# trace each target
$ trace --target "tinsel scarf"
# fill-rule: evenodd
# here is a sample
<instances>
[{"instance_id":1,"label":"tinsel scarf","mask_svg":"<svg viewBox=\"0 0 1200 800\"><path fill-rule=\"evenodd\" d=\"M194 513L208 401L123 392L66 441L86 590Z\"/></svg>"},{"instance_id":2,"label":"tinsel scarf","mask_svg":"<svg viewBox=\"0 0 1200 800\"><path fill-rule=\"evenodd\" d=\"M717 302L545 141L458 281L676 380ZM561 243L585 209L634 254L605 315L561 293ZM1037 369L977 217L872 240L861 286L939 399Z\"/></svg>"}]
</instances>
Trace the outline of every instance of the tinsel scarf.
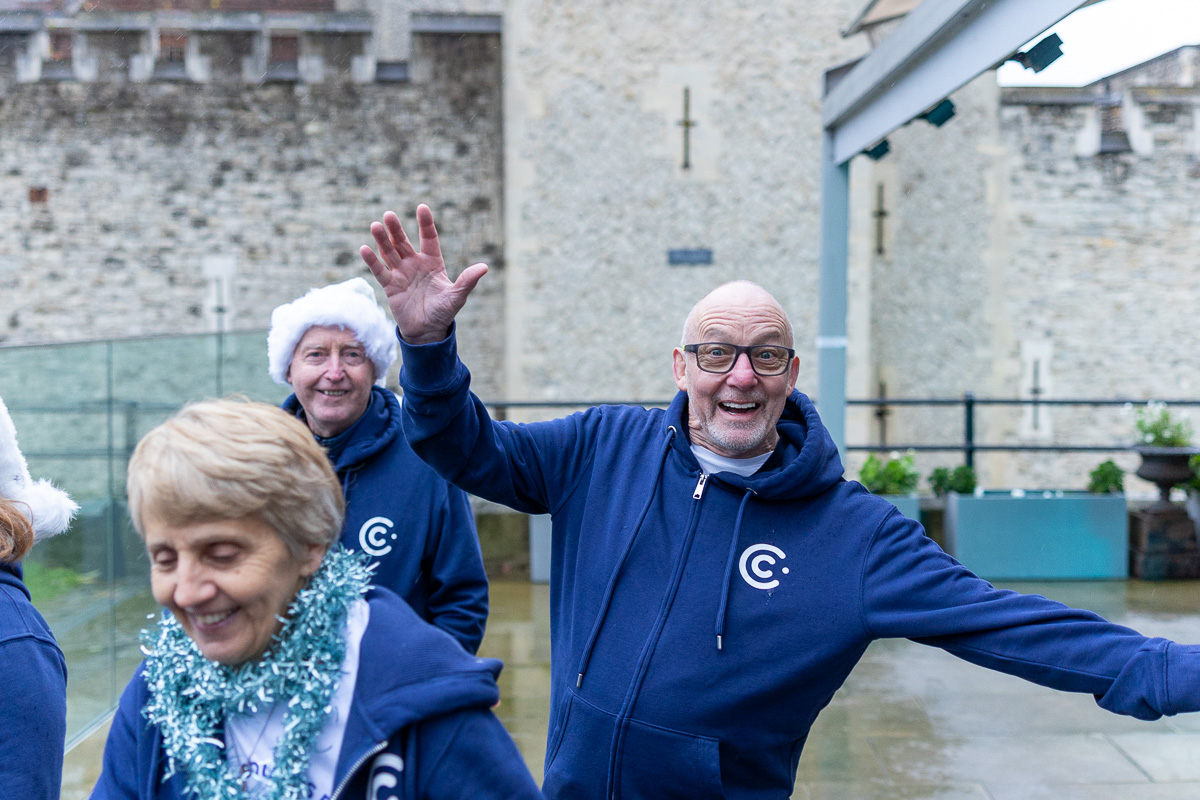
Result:
<instances>
[{"instance_id":1,"label":"tinsel scarf","mask_svg":"<svg viewBox=\"0 0 1200 800\"><path fill-rule=\"evenodd\" d=\"M206 659L175 618L165 613L155 628L141 633L142 650L146 656L144 676L150 695L142 714L160 729L169 762L164 780L180 770L186 775L186 791L203 800L241 800L247 797L239 776L228 767L220 734L229 715L250 715L286 698L284 733L274 750L275 766L270 800L307 800L307 775L312 747L327 718L345 654L344 627L350 607L367 589L371 571L363 557L336 546L327 553L321 566L289 606L282 629L276 633L262 659L231 668Z\"/></svg>"}]
</instances>

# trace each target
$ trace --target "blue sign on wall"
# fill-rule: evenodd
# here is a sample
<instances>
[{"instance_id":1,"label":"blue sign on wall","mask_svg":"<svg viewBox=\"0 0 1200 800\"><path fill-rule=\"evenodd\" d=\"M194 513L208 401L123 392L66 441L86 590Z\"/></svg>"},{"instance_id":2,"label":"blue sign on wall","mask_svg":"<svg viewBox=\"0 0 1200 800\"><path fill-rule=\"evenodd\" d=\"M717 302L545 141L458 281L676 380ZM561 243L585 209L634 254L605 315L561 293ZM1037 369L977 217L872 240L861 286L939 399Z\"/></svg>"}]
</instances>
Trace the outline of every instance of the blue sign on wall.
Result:
<instances>
[{"instance_id":1,"label":"blue sign on wall","mask_svg":"<svg viewBox=\"0 0 1200 800\"><path fill-rule=\"evenodd\" d=\"M713 250L706 248L696 248L692 249L670 249L668 252L668 264L673 266L678 265L711 265L713 262Z\"/></svg>"}]
</instances>

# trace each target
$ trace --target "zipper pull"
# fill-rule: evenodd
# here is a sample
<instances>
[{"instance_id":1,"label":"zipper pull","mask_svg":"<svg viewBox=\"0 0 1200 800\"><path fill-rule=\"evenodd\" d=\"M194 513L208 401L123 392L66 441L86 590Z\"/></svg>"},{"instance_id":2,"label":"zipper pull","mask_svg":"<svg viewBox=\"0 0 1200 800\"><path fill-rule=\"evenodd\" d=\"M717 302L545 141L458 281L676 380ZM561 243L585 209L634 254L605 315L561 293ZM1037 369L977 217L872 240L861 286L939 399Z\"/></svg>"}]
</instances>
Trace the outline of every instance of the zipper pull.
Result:
<instances>
[{"instance_id":1,"label":"zipper pull","mask_svg":"<svg viewBox=\"0 0 1200 800\"><path fill-rule=\"evenodd\" d=\"M706 473L702 473L697 484L693 494L693 499L697 500L701 499L706 483L708 476Z\"/></svg>"}]
</instances>

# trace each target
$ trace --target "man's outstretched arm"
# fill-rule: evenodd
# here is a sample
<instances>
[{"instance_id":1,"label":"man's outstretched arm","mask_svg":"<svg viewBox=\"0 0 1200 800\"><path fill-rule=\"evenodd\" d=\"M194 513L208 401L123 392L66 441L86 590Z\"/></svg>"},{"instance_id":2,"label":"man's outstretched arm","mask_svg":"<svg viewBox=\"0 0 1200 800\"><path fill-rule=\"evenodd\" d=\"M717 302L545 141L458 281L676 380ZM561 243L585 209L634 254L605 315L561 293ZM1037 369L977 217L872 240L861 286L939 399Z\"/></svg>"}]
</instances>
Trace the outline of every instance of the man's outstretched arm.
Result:
<instances>
[{"instance_id":1,"label":"man's outstretched arm","mask_svg":"<svg viewBox=\"0 0 1200 800\"><path fill-rule=\"evenodd\" d=\"M390 211L385 213L381 222L373 222L370 228L379 253L365 245L360 249L360 254L385 292L392 313L404 341L411 344L427 344L445 339L456 315L464 305L469 294L488 269L485 264L479 263L466 268L454 282L449 279L441 253L432 212L426 204L420 204L416 212L419 248L414 248L395 213Z\"/></svg>"}]
</instances>

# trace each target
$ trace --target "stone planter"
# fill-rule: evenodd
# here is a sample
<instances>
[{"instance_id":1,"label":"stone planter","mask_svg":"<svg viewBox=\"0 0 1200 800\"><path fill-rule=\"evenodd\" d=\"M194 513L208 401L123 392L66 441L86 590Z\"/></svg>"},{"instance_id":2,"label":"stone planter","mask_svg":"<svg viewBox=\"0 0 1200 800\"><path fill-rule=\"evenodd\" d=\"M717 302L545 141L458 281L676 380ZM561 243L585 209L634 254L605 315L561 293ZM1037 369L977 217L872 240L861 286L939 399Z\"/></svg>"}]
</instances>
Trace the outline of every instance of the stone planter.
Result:
<instances>
[{"instance_id":1,"label":"stone planter","mask_svg":"<svg viewBox=\"0 0 1200 800\"><path fill-rule=\"evenodd\" d=\"M1190 481L1193 474L1188 462L1191 456L1200 452L1200 448L1188 447L1164 447L1137 445L1132 448L1140 455L1142 462L1134 474L1158 486L1160 493L1160 502L1170 502L1170 492L1173 487Z\"/></svg>"},{"instance_id":2,"label":"stone planter","mask_svg":"<svg viewBox=\"0 0 1200 800\"><path fill-rule=\"evenodd\" d=\"M1185 503L1186 512L1193 522L1196 528L1197 539L1200 541L1200 491L1191 487L1188 491Z\"/></svg>"},{"instance_id":3,"label":"stone planter","mask_svg":"<svg viewBox=\"0 0 1200 800\"><path fill-rule=\"evenodd\" d=\"M1200 579L1200 550L1197 546L1196 528L1184 504L1156 502L1130 511L1130 576L1145 580Z\"/></svg>"},{"instance_id":4,"label":"stone planter","mask_svg":"<svg viewBox=\"0 0 1200 800\"><path fill-rule=\"evenodd\" d=\"M947 494L944 529L945 550L982 578L990 580L1043 579L1126 579L1129 567L1127 506L1124 494L1092 494L1080 491L1018 493L993 491L969 495Z\"/></svg>"}]
</instances>

